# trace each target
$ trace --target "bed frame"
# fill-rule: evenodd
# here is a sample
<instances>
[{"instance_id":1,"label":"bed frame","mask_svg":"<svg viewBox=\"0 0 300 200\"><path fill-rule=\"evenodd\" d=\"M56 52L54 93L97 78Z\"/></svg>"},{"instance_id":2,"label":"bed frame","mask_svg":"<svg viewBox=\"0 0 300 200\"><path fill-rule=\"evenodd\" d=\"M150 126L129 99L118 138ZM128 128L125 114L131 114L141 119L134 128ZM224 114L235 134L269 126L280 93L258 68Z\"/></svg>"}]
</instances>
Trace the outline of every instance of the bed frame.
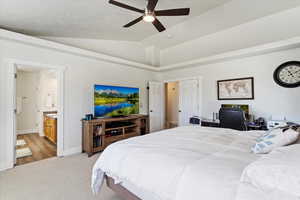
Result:
<instances>
[{"instance_id":1,"label":"bed frame","mask_svg":"<svg viewBox=\"0 0 300 200\"><path fill-rule=\"evenodd\" d=\"M105 177L107 186L116 193L120 196L125 200L143 200L139 198L131 192L129 191L121 185L119 184L115 184L114 181L115 183L114 179L106 175Z\"/></svg>"}]
</instances>

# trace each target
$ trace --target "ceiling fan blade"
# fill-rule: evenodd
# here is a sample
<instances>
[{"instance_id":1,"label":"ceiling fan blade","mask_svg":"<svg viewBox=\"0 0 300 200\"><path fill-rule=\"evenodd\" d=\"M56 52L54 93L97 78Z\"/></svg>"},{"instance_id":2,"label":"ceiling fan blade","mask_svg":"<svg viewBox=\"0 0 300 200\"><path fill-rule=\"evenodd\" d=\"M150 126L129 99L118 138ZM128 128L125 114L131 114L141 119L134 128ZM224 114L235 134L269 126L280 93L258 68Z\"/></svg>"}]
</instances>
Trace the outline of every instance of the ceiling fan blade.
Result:
<instances>
[{"instance_id":1,"label":"ceiling fan blade","mask_svg":"<svg viewBox=\"0 0 300 200\"><path fill-rule=\"evenodd\" d=\"M148 9L150 11L154 11L155 8L158 2L158 0L148 0L147 10Z\"/></svg>"},{"instance_id":2,"label":"ceiling fan blade","mask_svg":"<svg viewBox=\"0 0 300 200\"><path fill-rule=\"evenodd\" d=\"M159 10L155 11L155 15L158 16L180 16L189 15L190 11L190 8L178 8L180 9L175 9L163 10Z\"/></svg>"},{"instance_id":3,"label":"ceiling fan blade","mask_svg":"<svg viewBox=\"0 0 300 200\"><path fill-rule=\"evenodd\" d=\"M152 22L153 24L159 32L162 32L166 30L166 29L158 19L156 17L155 21Z\"/></svg>"},{"instance_id":4,"label":"ceiling fan blade","mask_svg":"<svg viewBox=\"0 0 300 200\"><path fill-rule=\"evenodd\" d=\"M133 11L141 13L144 13L144 10L139 9L125 4L112 0L109 0L109 3L119 7L127 9Z\"/></svg>"},{"instance_id":5,"label":"ceiling fan blade","mask_svg":"<svg viewBox=\"0 0 300 200\"><path fill-rule=\"evenodd\" d=\"M139 22L143 20L143 16L140 17L134 20L123 26L123 27L127 28L133 25L134 25Z\"/></svg>"}]
</instances>

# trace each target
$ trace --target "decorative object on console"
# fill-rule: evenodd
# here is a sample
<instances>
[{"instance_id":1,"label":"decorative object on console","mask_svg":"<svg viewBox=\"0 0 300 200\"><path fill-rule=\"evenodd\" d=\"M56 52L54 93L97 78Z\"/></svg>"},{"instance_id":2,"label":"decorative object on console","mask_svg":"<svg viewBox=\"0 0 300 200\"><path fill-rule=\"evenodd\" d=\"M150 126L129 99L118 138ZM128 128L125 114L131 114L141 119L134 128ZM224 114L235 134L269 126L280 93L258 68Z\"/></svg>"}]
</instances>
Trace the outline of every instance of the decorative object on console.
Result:
<instances>
[{"instance_id":1,"label":"decorative object on console","mask_svg":"<svg viewBox=\"0 0 300 200\"><path fill-rule=\"evenodd\" d=\"M231 79L225 80L221 80L217 81L218 95L218 100L253 100L254 98L254 78L252 77L246 77L248 78Z\"/></svg>"},{"instance_id":2,"label":"decorative object on console","mask_svg":"<svg viewBox=\"0 0 300 200\"><path fill-rule=\"evenodd\" d=\"M290 61L280 65L274 72L273 77L274 77L274 81L279 85L283 87L290 88L295 88L300 86L300 61Z\"/></svg>"},{"instance_id":3,"label":"decorative object on console","mask_svg":"<svg viewBox=\"0 0 300 200\"><path fill-rule=\"evenodd\" d=\"M86 120L92 120L94 118L93 114L86 114L85 119Z\"/></svg>"}]
</instances>

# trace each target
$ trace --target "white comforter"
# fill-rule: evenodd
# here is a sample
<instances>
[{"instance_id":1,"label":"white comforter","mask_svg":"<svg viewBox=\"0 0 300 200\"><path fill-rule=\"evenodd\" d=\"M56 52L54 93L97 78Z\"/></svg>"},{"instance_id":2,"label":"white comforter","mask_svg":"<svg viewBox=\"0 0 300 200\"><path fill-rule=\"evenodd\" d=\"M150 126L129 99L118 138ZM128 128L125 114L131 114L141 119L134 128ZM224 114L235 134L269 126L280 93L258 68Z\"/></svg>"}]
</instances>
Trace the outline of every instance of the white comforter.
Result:
<instances>
[{"instance_id":1,"label":"white comforter","mask_svg":"<svg viewBox=\"0 0 300 200\"><path fill-rule=\"evenodd\" d=\"M142 200L197 200L201 199L210 200L234 200L236 195L240 177L245 167L252 161L257 159L256 155L250 153L250 146L254 143L254 139L261 135L261 132L243 132L227 129L211 128L207 128L196 126L190 126L166 130L144 136L137 137L115 143L106 148L94 166L92 178L92 187L95 193L99 190L103 182L104 173L113 178L119 183L125 182L135 186L140 191L144 191L151 195L151 198Z\"/></svg>"}]
</instances>

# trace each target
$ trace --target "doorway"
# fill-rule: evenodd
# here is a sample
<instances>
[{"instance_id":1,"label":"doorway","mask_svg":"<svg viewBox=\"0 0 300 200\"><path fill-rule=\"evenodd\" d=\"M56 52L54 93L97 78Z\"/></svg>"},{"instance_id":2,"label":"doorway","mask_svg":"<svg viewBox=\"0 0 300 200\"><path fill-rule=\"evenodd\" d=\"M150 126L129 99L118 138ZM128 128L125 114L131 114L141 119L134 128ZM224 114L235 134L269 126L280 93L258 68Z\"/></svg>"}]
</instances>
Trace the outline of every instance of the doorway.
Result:
<instances>
[{"instance_id":1,"label":"doorway","mask_svg":"<svg viewBox=\"0 0 300 200\"><path fill-rule=\"evenodd\" d=\"M179 126L185 126L189 125L190 118L194 116L199 116L200 114L201 97L200 92L200 86L201 78L192 78L190 79L186 79L171 81L166 81L165 84L165 128L173 128Z\"/></svg>"},{"instance_id":2,"label":"doorway","mask_svg":"<svg viewBox=\"0 0 300 200\"><path fill-rule=\"evenodd\" d=\"M189 125L190 118L194 116L201 116L202 94L202 77L196 77L194 78L189 78L173 80L166 80L162 82L149 82L149 106L150 128L150 132L154 132L166 128L171 128L179 126L185 126Z\"/></svg>"},{"instance_id":3,"label":"doorway","mask_svg":"<svg viewBox=\"0 0 300 200\"><path fill-rule=\"evenodd\" d=\"M16 65L16 93L15 97L16 107L15 119L16 129L16 150L15 154L16 158L15 163L16 166L33 162L57 156L57 105L58 85L57 70L28 66Z\"/></svg>"},{"instance_id":4,"label":"doorway","mask_svg":"<svg viewBox=\"0 0 300 200\"><path fill-rule=\"evenodd\" d=\"M177 81L173 82L169 82L165 83L165 114L165 125L164 125L166 129L173 128L178 126L179 116L179 82Z\"/></svg>"},{"instance_id":5,"label":"doorway","mask_svg":"<svg viewBox=\"0 0 300 200\"><path fill-rule=\"evenodd\" d=\"M16 120L17 112L16 84L17 76L17 71L18 67L22 66L22 68L31 68L43 70L52 70L56 71L57 83L57 129L57 134L56 155L59 157L64 155L64 111L63 113L64 107L64 73L67 67L51 65L20 60L10 59L6 59L5 61L8 65L8 76L9 80L6 95L8 103L7 124L8 130L7 130L9 134L7 139L8 155L7 153L8 159L8 163L7 168L13 168L16 163L16 154L17 132L17 118Z\"/></svg>"}]
</instances>

